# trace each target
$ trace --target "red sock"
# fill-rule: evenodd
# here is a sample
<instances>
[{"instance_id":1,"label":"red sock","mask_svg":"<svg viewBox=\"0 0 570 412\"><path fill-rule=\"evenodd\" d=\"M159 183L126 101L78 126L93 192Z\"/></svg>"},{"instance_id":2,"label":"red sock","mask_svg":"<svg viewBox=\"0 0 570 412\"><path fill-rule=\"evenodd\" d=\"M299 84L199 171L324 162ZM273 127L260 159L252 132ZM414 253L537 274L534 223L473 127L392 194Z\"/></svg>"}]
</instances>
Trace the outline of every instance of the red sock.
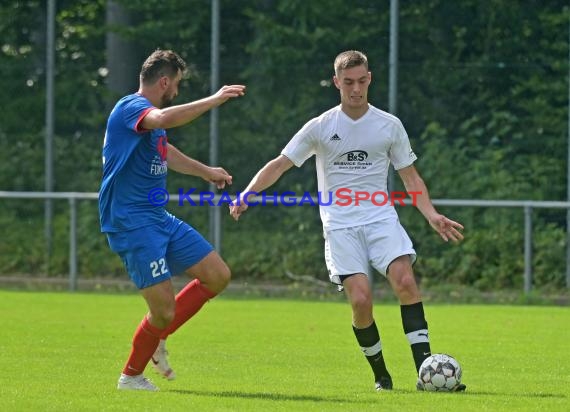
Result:
<instances>
[{"instance_id":1,"label":"red sock","mask_svg":"<svg viewBox=\"0 0 570 412\"><path fill-rule=\"evenodd\" d=\"M144 318L138 327L133 337L132 348L129 358L123 370L123 374L131 376L142 374L145 368L155 351L159 343L160 337L164 330L151 325L146 316Z\"/></svg>"},{"instance_id":2,"label":"red sock","mask_svg":"<svg viewBox=\"0 0 570 412\"><path fill-rule=\"evenodd\" d=\"M161 339L164 339L178 329L183 324L198 312L201 308L209 299L213 298L216 294L203 286L197 278L183 288L176 296L175 317L168 327L162 332Z\"/></svg>"}]
</instances>

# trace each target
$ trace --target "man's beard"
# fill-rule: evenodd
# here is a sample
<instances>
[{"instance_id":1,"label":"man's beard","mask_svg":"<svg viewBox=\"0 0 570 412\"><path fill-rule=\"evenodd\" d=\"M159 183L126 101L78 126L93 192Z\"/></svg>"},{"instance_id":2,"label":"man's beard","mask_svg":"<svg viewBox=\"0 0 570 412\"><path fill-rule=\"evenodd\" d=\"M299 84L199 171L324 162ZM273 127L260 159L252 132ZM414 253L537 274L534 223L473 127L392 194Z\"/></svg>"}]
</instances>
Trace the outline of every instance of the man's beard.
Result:
<instances>
[{"instance_id":1,"label":"man's beard","mask_svg":"<svg viewBox=\"0 0 570 412\"><path fill-rule=\"evenodd\" d=\"M161 103L161 108L163 108L171 106L173 101L173 97L164 95L162 98Z\"/></svg>"}]
</instances>

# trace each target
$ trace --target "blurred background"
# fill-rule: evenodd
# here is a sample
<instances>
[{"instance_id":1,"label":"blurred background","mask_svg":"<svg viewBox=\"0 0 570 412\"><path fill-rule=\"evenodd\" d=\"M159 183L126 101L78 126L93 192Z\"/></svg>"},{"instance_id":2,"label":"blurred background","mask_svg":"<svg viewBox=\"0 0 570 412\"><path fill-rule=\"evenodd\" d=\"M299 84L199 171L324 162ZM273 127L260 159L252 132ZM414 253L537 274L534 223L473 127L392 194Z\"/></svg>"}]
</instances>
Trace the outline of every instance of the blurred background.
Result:
<instances>
[{"instance_id":1,"label":"blurred background","mask_svg":"<svg viewBox=\"0 0 570 412\"><path fill-rule=\"evenodd\" d=\"M567 0L428 0L424 1L184 0L71 0L27 1L3 0L0 4L0 192L98 192L101 175L101 149L107 115L119 96L137 91L140 64L155 48L174 49L188 62L191 70L181 86L177 104L208 96L224 84L247 84L247 96L221 106L213 116L206 114L189 125L169 131L169 140L189 155L207 164L212 158L212 128L216 128L216 164L225 167L235 180L230 193L243 189L257 170L278 154L294 133L312 118L340 102L332 81L334 57L343 50L354 49L367 53L373 78L368 97L374 106L396 114L405 125L418 160L416 164L434 199L566 202L568 198L569 66L570 9ZM460 246L444 244L415 208L399 208L400 218L415 243L418 259L415 269L423 288L453 293L511 291L542 296L568 295L567 209L563 206L529 207L515 202L509 207L452 205L443 203L437 209L465 225L465 240ZM83 282L129 281L119 258L110 251L98 223L97 201L93 199L22 199L0 196L0 284L60 281L65 287L70 270ZM237 223L230 219L226 206L220 206L220 234L212 233L212 208L170 204L169 210L192 224L217 246L232 269L235 283L289 283L308 278L327 282L321 225L317 207L254 207ZM314 157L299 169L290 170L272 190L317 193ZM208 190L208 184L195 178L170 173L168 190L177 194L178 188ZM403 188L396 176L393 188Z\"/></svg>"}]
</instances>

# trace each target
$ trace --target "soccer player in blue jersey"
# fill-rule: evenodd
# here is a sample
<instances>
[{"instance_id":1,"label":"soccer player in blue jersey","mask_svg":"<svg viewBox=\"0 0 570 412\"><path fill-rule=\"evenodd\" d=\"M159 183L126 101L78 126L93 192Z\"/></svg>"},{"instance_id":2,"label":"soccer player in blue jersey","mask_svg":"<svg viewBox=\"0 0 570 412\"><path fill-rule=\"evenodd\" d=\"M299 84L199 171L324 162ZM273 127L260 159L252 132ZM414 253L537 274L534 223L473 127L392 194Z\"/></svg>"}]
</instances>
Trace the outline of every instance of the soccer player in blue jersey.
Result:
<instances>
[{"instance_id":1,"label":"soccer player in blue jersey","mask_svg":"<svg viewBox=\"0 0 570 412\"><path fill-rule=\"evenodd\" d=\"M156 50L145 60L140 73L140 84L138 92L124 97L117 102L108 119L103 149L103 174L99 200L101 230L107 235L110 248L120 256L130 277L143 296L149 309L134 334L131 352L118 381L118 388L156 391L157 387L142 374L150 360L157 371L169 380L176 376L168 364L165 339L200 310L204 303L221 292L229 282L231 274L227 265L208 242L191 226L166 211L164 207L152 204L148 197L157 191L166 190L166 177L168 168L180 173L196 176L214 184L221 189L232 182L232 178L222 167L210 167L185 155L168 142L166 129L187 124L205 112L245 93L245 85L224 86L215 94L200 100L171 107L187 65L182 58L171 50ZM174 291L170 276L183 273L193 278L177 295Z\"/></svg>"}]
</instances>

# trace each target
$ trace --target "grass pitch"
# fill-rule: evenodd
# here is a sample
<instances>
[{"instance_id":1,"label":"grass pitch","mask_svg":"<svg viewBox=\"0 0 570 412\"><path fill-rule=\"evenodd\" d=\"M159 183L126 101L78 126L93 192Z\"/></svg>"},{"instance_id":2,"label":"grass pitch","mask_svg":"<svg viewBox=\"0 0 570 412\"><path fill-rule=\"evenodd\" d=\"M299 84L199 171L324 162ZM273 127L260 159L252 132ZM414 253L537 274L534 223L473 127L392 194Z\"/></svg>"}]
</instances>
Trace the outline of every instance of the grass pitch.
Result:
<instances>
[{"instance_id":1,"label":"grass pitch","mask_svg":"<svg viewBox=\"0 0 570 412\"><path fill-rule=\"evenodd\" d=\"M400 411L431 410L444 411L517 410L568 411L570 380L569 341L570 309L551 307L451 305L426 305L433 353L444 352L456 357L463 368L463 382L469 385L465 394L425 393L415 391L415 372L409 347L401 328L398 305L376 305L375 315L381 334L385 357L394 380L395 391L378 393L374 391L372 374L356 343L350 327L350 309L347 303L280 300L234 300L221 296L208 303L200 313L169 339L170 360L179 377L172 382L159 378L149 366L146 373L161 389L159 393L120 392L115 389L117 379L129 351L132 333L145 312L144 301L137 295L113 295L12 292L0 291L0 353L4 356L0 372L0 411L120 411L124 410L181 411L195 410L214 411Z\"/></svg>"}]
</instances>

